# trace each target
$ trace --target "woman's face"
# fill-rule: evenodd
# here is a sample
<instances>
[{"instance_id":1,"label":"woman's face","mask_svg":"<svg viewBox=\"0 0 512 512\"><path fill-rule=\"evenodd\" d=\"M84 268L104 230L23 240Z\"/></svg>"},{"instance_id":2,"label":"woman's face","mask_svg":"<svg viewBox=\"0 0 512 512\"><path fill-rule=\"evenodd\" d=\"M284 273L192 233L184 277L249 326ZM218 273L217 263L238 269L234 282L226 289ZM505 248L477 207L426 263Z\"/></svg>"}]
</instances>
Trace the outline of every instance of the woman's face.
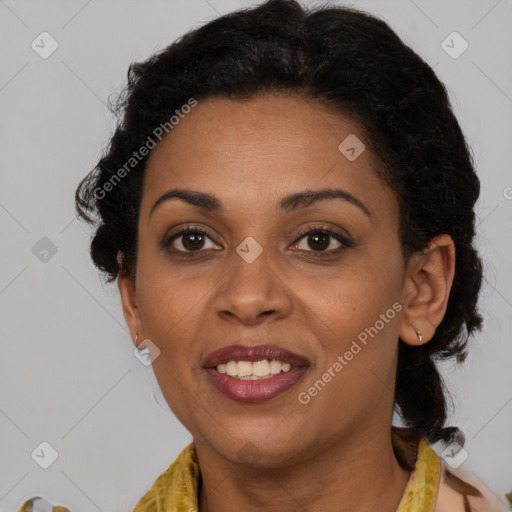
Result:
<instances>
[{"instance_id":1,"label":"woman's face","mask_svg":"<svg viewBox=\"0 0 512 512\"><path fill-rule=\"evenodd\" d=\"M399 241L399 211L393 192L376 176L371 149L358 146L363 137L356 124L311 102L291 96L272 95L242 103L222 98L201 100L153 150L147 164L140 213L135 315L140 339L149 338L161 352L153 364L156 377L169 406L198 442L231 461L277 465L308 458L357 431L360 435L381 435L391 424L398 338L403 315L401 305L405 292L405 269ZM248 364L252 353L227 351L214 361L209 355L225 346L251 346L263 344L278 346L278 350L252 354L252 359L287 359L284 350L299 356L290 366L266 363ZM216 208L201 206L176 197L154 203L174 188L215 197ZM342 195L314 201L283 199L294 195L326 189L342 189ZM240 377L246 372L268 374L269 369L281 373L262 379L242 379L223 373L228 367ZM247 360L241 366L225 360ZM176 234L187 227L192 233ZM225 367L215 365L223 359Z\"/></svg>"}]
</instances>

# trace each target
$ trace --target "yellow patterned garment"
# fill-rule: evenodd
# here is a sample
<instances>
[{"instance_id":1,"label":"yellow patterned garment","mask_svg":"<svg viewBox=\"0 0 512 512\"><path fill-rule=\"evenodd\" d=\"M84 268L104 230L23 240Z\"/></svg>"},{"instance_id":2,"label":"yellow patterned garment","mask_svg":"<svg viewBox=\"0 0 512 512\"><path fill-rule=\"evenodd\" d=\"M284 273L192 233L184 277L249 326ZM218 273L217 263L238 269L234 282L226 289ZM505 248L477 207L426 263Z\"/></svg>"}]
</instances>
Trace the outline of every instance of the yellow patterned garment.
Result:
<instances>
[{"instance_id":1,"label":"yellow patterned garment","mask_svg":"<svg viewBox=\"0 0 512 512\"><path fill-rule=\"evenodd\" d=\"M479 481L468 474L451 468L442 461L424 439L422 439L407 429L392 427L392 440L394 452L401 466L412 473L396 512L510 512L505 495L501 498L493 495ZM182 451L171 465L157 478L152 487L137 504L133 512L198 512L198 492L200 480L200 472L194 444L192 442ZM22 505L18 512L33 512L31 499ZM70 512L66 508L54 507L52 512Z\"/></svg>"},{"instance_id":2,"label":"yellow patterned garment","mask_svg":"<svg viewBox=\"0 0 512 512\"><path fill-rule=\"evenodd\" d=\"M467 475L446 466L425 440L415 436L410 430L393 427L392 432L393 447L398 460L403 467L412 472L398 508L396 512L509 512L509 508L505 504L505 496L503 501L486 493L472 482ZM198 489L200 472L195 450L195 446L192 442L179 455L166 471L158 477L153 486L137 504L133 512L198 512Z\"/></svg>"}]
</instances>

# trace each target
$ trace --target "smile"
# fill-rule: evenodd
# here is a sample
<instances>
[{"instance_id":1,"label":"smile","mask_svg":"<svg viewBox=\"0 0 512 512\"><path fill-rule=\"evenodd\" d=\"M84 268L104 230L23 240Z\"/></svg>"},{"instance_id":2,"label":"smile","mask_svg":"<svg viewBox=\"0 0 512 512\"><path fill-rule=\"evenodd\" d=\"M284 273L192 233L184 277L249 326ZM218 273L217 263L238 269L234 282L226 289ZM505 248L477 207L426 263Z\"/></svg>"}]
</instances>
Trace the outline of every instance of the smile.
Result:
<instances>
[{"instance_id":1,"label":"smile","mask_svg":"<svg viewBox=\"0 0 512 512\"><path fill-rule=\"evenodd\" d=\"M309 361L305 358L275 345L257 345L253 346L241 345L231 345L212 352L205 360L204 367L216 389L232 400L244 403L256 403L266 401L284 393L297 384L309 368Z\"/></svg>"}]
</instances>

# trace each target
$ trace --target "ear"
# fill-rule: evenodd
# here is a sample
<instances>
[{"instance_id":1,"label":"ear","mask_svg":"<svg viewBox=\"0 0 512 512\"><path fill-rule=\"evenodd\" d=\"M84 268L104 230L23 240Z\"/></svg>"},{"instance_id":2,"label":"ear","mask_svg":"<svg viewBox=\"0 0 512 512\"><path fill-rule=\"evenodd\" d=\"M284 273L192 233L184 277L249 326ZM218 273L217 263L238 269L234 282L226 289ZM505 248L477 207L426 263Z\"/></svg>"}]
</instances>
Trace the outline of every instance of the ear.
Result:
<instances>
[{"instance_id":1,"label":"ear","mask_svg":"<svg viewBox=\"0 0 512 512\"><path fill-rule=\"evenodd\" d=\"M117 279L117 282L120 294L124 317L130 332L131 337L135 346L140 345L145 338L143 332L139 309L136 296L135 286L130 276L126 273L120 272ZM122 268L123 253L119 250L116 258L120 268Z\"/></svg>"},{"instance_id":2,"label":"ear","mask_svg":"<svg viewBox=\"0 0 512 512\"><path fill-rule=\"evenodd\" d=\"M431 240L428 249L415 253L410 257L407 268L404 287L405 295L403 306L404 314L399 336L406 343L410 345L420 345L430 340L434 335L436 329L443 319L447 306L455 271L455 246L451 236L444 234ZM416 330L421 331L421 342Z\"/></svg>"}]
</instances>

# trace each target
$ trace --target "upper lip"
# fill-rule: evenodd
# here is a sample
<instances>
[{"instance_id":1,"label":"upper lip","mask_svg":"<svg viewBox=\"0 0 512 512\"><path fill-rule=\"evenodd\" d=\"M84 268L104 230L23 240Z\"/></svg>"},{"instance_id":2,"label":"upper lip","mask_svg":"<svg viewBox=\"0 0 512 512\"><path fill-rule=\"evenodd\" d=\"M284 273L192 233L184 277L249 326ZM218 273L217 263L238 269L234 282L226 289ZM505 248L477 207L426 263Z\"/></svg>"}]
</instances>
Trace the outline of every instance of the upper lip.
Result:
<instances>
[{"instance_id":1,"label":"upper lip","mask_svg":"<svg viewBox=\"0 0 512 512\"><path fill-rule=\"evenodd\" d=\"M203 367L208 368L213 368L220 364L224 364L230 361L251 361L251 362L263 360L278 360L285 363L289 363L293 367L297 367L306 366L310 364L309 360L303 357L279 346L270 344L253 344L249 345L235 344L233 345L225 346L215 350L208 354L203 363Z\"/></svg>"}]
</instances>

